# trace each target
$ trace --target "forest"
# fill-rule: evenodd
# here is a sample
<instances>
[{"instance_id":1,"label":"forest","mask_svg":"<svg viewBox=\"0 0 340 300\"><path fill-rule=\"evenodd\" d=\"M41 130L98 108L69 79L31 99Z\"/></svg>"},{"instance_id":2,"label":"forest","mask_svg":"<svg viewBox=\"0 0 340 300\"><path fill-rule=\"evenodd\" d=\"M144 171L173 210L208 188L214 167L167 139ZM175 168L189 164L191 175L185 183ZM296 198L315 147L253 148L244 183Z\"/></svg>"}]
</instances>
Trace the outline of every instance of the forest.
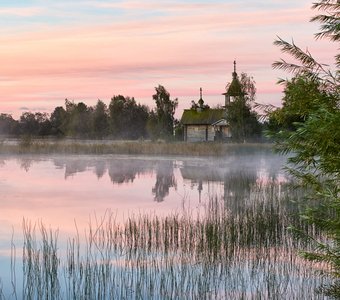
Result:
<instances>
[{"instance_id":1,"label":"forest","mask_svg":"<svg viewBox=\"0 0 340 300\"><path fill-rule=\"evenodd\" d=\"M93 106L89 106L82 102L76 102L65 99L65 107L57 106L51 114L44 112L23 112L18 121L9 114L0 113L0 135L19 137L67 137L85 139L101 139L105 138L118 140L159 139L170 141L175 140L179 141L183 140L183 127L180 120L174 118L179 99L172 99L169 93L164 86L155 87L155 93L152 97L155 103L155 108L151 110L148 106L138 103L133 97L118 95L112 97L108 106L101 99ZM227 116L235 141L243 141L247 138L260 137L262 126L259 115L252 109L254 102L256 89L254 80L243 72L240 80L245 90L252 91L237 99L228 106Z\"/></svg>"},{"instance_id":2,"label":"forest","mask_svg":"<svg viewBox=\"0 0 340 300\"><path fill-rule=\"evenodd\" d=\"M161 138L167 139L173 136L173 129L176 123L174 116L175 110L178 104L177 99L171 100L169 92L162 86L155 87L156 93L152 96L156 103L156 108L152 110L145 105L140 104L132 97L126 97L121 95L113 96L108 106L104 102L100 100L93 106L89 106L82 102L76 102L65 99L65 107L59 106L55 108L51 114L38 112L23 112L18 121L9 114L0 114L0 134L14 136L22 136L45 137L49 136L62 137L85 138L99 138L126 139Z\"/></svg>"}]
</instances>

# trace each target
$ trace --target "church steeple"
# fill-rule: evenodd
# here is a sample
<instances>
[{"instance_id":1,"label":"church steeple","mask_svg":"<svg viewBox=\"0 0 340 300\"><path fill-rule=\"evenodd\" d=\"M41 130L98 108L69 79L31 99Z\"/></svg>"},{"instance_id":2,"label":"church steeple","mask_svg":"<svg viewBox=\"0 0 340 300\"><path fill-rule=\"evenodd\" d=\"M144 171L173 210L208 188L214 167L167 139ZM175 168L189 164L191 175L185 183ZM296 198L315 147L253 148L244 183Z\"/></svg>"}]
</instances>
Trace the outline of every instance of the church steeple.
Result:
<instances>
[{"instance_id":1,"label":"church steeple","mask_svg":"<svg viewBox=\"0 0 340 300\"><path fill-rule=\"evenodd\" d=\"M236 67L236 61L235 59L233 63L234 65L234 72L232 74L233 79L236 79L237 78Z\"/></svg>"},{"instance_id":2,"label":"church steeple","mask_svg":"<svg viewBox=\"0 0 340 300\"><path fill-rule=\"evenodd\" d=\"M236 60L234 60L233 65L234 65L232 75L232 79L231 83L227 85L226 89L226 93L222 94L225 95L225 107L227 107L230 103L231 100L232 102L232 98L243 95L241 84L238 78L238 76L236 70Z\"/></svg>"},{"instance_id":3,"label":"church steeple","mask_svg":"<svg viewBox=\"0 0 340 300\"><path fill-rule=\"evenodd\" d=\"M200 108L203 108L204 102L204 101L202 97L202 88L200 88L200 98L198 102Z\"/></svg>"}]
</instances>

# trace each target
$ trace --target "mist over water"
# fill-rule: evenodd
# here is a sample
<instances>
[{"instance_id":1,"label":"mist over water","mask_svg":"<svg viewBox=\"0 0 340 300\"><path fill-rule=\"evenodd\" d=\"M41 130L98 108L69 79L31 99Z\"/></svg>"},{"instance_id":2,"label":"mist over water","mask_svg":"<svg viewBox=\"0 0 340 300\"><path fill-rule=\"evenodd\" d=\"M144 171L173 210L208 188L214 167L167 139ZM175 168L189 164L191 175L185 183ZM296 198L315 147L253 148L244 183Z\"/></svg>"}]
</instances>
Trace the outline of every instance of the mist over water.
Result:
<instances>
[{"instance_id":1,"label":"mist over water","mask_svg":"<svg viewBox=\"0 0 340 300\"><path fill-rule=\"evenodd\" d=\"M0 156L0 203L2 212L0 222L1 231L0 240L0 258L4 267L0 272L0 276L4 283L4 289L9 288L10 254L12 235L18 250L23 242L21 233L23 218L35 224L41 223L50 228L58 229L61 248L65 248L67 239L75 234L76 230L81 233L87 232L90 220L97 220L110 213L118 224L125 224L130 217L147 215L153 218L172 216L188 216L192 220L211 214L211 205L215 200L219 207L223 207L224 217L231 216L237 222L243 218L248 222L248 216L251 211L251 218L256 217L254 222L264 222L262 218L279 218L272 223L282 223L283 228L290 225L286 219L288 215L296 213L294 206L290 201L300 197L289 186L290 179L282 170L285 158L266 151L258 151L253 153L236 153L223 157L168 157L116 155L93 156L89 155L48 155ZM235 286L235 292L250 298L253 292L251 276L246 275L248 266L233 267L233 272L247 281L246 288ZM259 255L254 249L262 250L263 242L248 244L243 248L238 241L238 259L252 260L252 256ZM276 248L275 244L266 244L266 260L270 252L275 250L275 264L279 265L277 256L287 257L280 237L280 248ZM315 284L311 270L307 282L293 283L291 278L286 280L291 284L297 284L296 288L303 288L306 283L311 293ZM258 285L259 278L267 276L265 270L260 267L256 281ZM267 240L270 233L264 233L263 237ZM261 295L263 287L257 287ZM296 270L293 276L300 276Z\"/></svg>"},{"instance_id":2,"label":"mist over water","mask_svg":"<svg viewBox=\"0 0 340 300\"><path fill-rule=\"evenodd\" d=\"M18 156L0 156L0 193L3 209L9 210L21 223L21 218L30 216L36 219L41 219L60 228L59 224L52 222L57 209L61 211L64 219L70 214L71 222L65 219L65 223L73 223L74 219L83 218L94 212L102 212L107 209L116 210L126 215L128 213L160 211L168 212L181 210L184 204L194 207L212 197L225 197L241 195L248 191L254 184L274 182L280 184L288 180L281 168L285 158L271 154L261 152L256 154L232 155L223 158L153 157L115 155L101 156L36 156L32 155Z\"/></svg>"}]
</instances>

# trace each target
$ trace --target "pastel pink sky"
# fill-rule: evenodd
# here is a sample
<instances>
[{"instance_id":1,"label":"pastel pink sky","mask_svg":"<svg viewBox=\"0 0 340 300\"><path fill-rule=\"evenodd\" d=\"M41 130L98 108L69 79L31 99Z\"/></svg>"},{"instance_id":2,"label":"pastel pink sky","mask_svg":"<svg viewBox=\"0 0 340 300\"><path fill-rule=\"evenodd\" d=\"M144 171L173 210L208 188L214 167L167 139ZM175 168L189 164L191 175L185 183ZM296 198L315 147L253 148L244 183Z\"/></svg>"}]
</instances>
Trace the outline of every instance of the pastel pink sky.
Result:
<instances>
[{"instance_id":1,"label":"pastel pink sky","mask_svg":"<svg viewBox=\"0 0 340 300\"><path fill-rule=\"evenodd\" d=\"M63 0L56 3L52 1L6 1L0 11L0 113L11 113L16 119L26 110L52 112L56 106L63 106L65 98L78 102L82 101L93 106L99 98L109 105L111 97L118 94L135 97L136 101L154 107L152 95L157 84L164 85L173 98L179 98L179 107L176 115L180 116L182 110L190 106L191 101L199 98L199 87L203 88L204 100L211 106L224 103L222 94L226 85L231 79L233 60L237 59L237 73L245 72L255 78L257 90L257 102L280 105L282 87L276 84L278 78L290 76L270 67L273 62L284 56L273 43L277 35L288 41L294 40L302 49L307 48L321 62L332 65L336 47L326 41L315 41L313 34L318 31L318 24L309 23L309 18L318 12L311 10L312 1L208 1L79 1L68 2Z\"/></svg>"}]
</instances>

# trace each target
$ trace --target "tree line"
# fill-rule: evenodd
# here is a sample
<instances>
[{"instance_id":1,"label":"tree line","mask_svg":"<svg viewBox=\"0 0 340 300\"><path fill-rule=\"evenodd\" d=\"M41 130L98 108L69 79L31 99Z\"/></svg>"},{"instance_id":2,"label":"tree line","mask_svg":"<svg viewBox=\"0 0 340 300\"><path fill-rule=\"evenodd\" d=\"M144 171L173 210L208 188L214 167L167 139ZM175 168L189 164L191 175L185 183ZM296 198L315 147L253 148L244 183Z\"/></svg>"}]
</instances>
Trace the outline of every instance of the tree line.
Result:
<instances>
[{"instance_id":1,"label":"tree line","mask_svg":"<svg viewBox=\"0 0 340 300\"><path fill-rule=\"evenodd\" d=\"M121 95L113 96L108 106L104 102L100 100L93 106L88 106L82 102L76 103L67 99L65 101L65 107L59 106L55 108L51 114L38 112L23 112L18 121L9 114L0 113L0 134L17 136L21 135L38 136L50 136L82 138L102 138L125 139L139 139L144 138L159 139L169 139L173 138L173 131L175 126L179 122L174 118L175 111L178 105L178 99L171 99L170 94L163 86L159 85L155 90L153 97L157 108L151 110L148 106L137 103L134 97L126 97Z\"/></svg>"},{"instance_id":2,"label":"tree line","mask_svg":"<svg viewBox=\"0 0 340 300\"><path fill-rule=\"evenodd\" d=\"M162 85L155 88L155 93L152 97L155 102L155 108L151 109L147 106L136 102L135 98L118 95L112 97L108 107L101 99L93 106L88 106L83 102L76 103L67 99L65 101L65 106L57 106L51 114L38 112L24 112L17 121L9 114L0 114L0 135L21 136L34 136L45 137L49 136L62 137L101 139L105 138L125 140L148 139L183 140L183 127L180 120L175 119L174 115L178 104L178 99L171 99L170 94ZM256 112L252 109L256 91L254 79L246 74L242 73L240 82L244 91L244 96L238 98L228 106L227 120L230 126L233 138L236 142L255 137L260 138L263 127Z\"/></svg>"}]
</instances>

